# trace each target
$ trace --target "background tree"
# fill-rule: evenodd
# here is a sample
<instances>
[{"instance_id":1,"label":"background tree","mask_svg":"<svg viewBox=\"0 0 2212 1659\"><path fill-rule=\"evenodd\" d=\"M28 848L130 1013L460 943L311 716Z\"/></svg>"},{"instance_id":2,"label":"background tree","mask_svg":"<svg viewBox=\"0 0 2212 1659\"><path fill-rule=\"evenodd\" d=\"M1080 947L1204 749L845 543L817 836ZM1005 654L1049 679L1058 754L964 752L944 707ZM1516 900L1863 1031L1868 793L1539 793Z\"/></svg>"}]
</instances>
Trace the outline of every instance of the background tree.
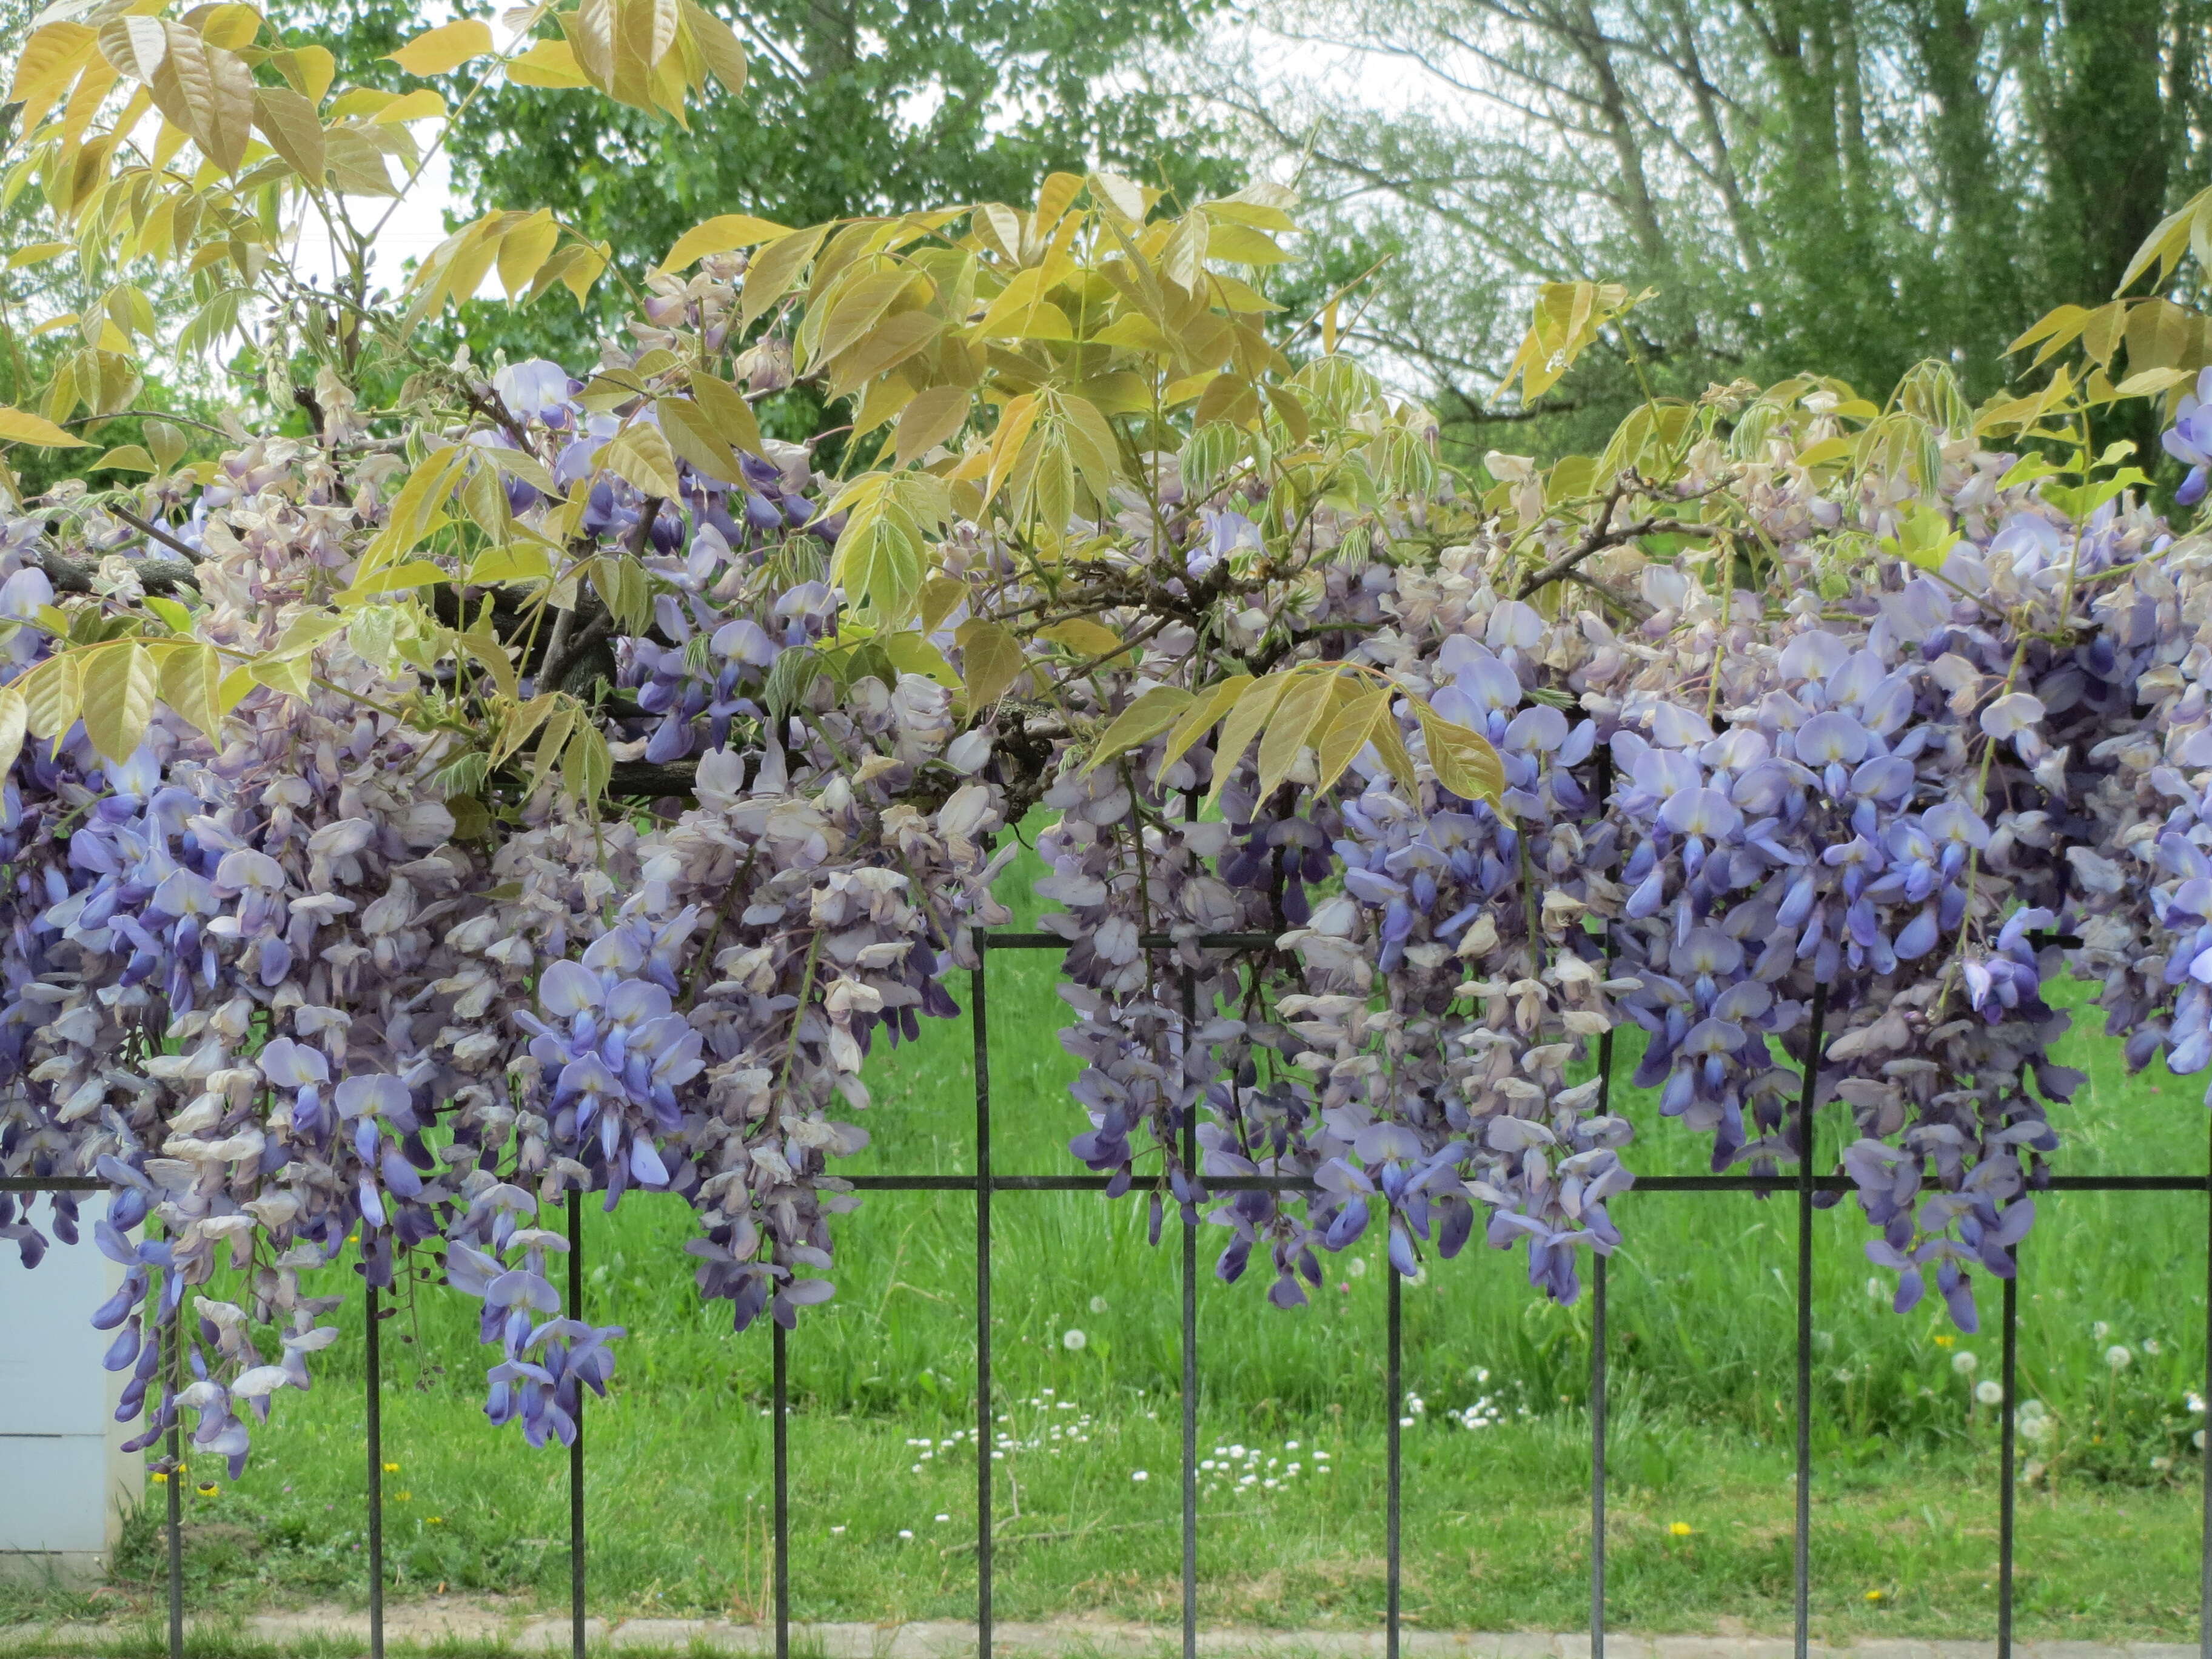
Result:
<instances>
[{"instance_id":1,"label":"background tree","mask_svg":"<svg viewBox=\"0 0 2212 1659\"><path fill-rule=\"evenodd\" d=\"M541 204L612 248L634 273L708 216L741 211L798 227L852 214L898 211L948 201L1028 201L1047 172L1105 165L1193 200L1232 188L1242 174L1180 93L1152 82L1139 61L1147 46L1186 41L1212 0L714 0L747 48L751 69L744 97L712 100L689 112L690 128L577 91L500 86L465 112L448 139L457 192L476 210L519 200ZM476 349L575 355L612 316L620 299L610 289L585 319L550 305L519 314L493 305L465 309L460 325ZM317 0L289 9L343 46L348 76L369 84L401 84L384 56L419 24L419 8L387 0L351 0L340 21Z\"/></svg>"},{"instance_id":2,"label":"background tree","mask_svg":"<svg viewBox=\"0 0 2212 1659\"><path fill-rule=\"evenodd\" d=\"M1556 449L1593 441L1644 389L1695 393L1713 380L1769 379L1815 366L1864 388L1890 386L1916 360L1941 357L1978 397L2005 378L2004 346L2050 305L2106 298L2159 217L2207 180L2206 0L1371 0L1356 8L1267 0L1262 29L1374 71L1305 79L1304 90L1260 74L1261 53L1210 53L1195 76L1214 103L1330 204L1332 265L1304 273L1317 291L1346 279L1351 246L1389 256L1355 334L1390 351L1468 441ZM1490 392L1512 350L1528 286L1576 278L1652 286L1659 296L1537 409L1494 404ZM1533 428L1511 436L1498 423L1534 417Z\"/></svg>"}]
</instances>

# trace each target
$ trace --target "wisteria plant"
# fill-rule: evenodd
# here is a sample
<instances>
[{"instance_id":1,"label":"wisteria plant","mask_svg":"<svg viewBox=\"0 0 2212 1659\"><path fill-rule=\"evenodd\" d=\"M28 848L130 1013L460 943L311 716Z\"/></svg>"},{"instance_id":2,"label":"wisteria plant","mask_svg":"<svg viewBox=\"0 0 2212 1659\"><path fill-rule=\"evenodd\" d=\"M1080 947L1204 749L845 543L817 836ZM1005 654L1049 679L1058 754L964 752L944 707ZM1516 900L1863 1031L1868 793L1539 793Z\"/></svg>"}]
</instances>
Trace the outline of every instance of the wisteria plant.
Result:
<instances>
[{"instance_id":1,"label":"wisteria plant","mask_svg":"<svg viewBox=\"0 0 2212 1659\"><path fill-rule=\"evenodd\" d=\"M2020 343L2040 385L1973 409L1936 364L1878 404L1813 375L1637 409L1601 456L1443 465L1434 422L1340 348L1336 304L1291 316L1267 292L1294 222L1279 187L1183 206L1124 178L1053 174L1036 199L793 228L735 214L702 223L639 277L545 210L493 211L456 230L393 295L370 281L380 214L422 170L447 111L499 76L683 118L686 97L743 82L737 41L690 0L587 0L435 27L395 54L415 91L334 88L331 56L237 3L191 10L67 0L21 46L6 198L42 203L53 237L10 258L72 261L83 310L33 319L56 350L38 409L0 409L0 444L86 465L38 494L0 465L0 1174L106 1182L96 1237L123 1285L97 1312L143 1450L187 1413L193 1446L241 1466L251 1425L338 1334L301 1276L349 1255L377 1286L418 1264L482 1303L490 1419L569 1438L580 1389L605 1388L617 1334L563 1310L547 1208L573 1193L672 1192L697 1213L688 1270L740 1328L828 1300L871 1052L951 1015L1018 824L1039 812L1079 1074L1072 1152L1126 1191L1223 1229L1218 1270L1290 1308L1370 1228L1404 1274L1483 1234L1553 1297L1576 1296L1583 1249L1610 1250L1632 1133L1588 1062L1624 1022L1644 1033L1636 1077L1730 1170L1794 1161L1808 1066L1902 1310L1934 1288L1972 1329L1976 1277L2009 1275L2070 1089L2044 984L2063 969L2092 979L2132 1065L2212 1061L2212 546L2151 509L2148 474L2093 429L2118 398L2166 398L2190 506L2212 464L2203 320L2157 296L2054 313ZM516 303L633 283L634 320L592 363L481 362L425 335L494 279ZM1538 393L1637 300L1587 283L1545 289L1513 375ZM0 1194L0 1229L33 1263L76 1205ZM2159 230L2137 265L2163 281L2212 220L2202 199ZM155 356L211 420L142 407ZM1252 1172L1309 1179L1310 1196L1208 1187Z\"/></svg>"}]
</instances>

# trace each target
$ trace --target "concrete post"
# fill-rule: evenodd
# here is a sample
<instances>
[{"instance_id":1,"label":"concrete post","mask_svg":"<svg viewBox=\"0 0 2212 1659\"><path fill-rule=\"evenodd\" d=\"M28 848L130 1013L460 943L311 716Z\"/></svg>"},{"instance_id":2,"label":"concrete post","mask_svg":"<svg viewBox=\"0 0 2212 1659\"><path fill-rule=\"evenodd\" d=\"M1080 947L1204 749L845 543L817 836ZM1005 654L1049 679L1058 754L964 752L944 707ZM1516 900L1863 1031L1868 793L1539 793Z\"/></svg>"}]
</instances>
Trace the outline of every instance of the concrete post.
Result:
<instances>
[{"instance_id":1,"label":"concrete post","mask_svg":"<svg viewBox=\"0 0 2212 1659\"><path fill-rule=\"evenodd\" d=\"M100 1362L112 1335L92 1328L88 1316L121 1284L122 1269L102 1255L90 1238L94 1221L106 1212L106 1195L87 1194L81 1203L80 1243L71 1247L55 1243L36 1270L25 1270L13 1245L0 1245L0 1571L81 1579L98 1575L118 1538L125 1514L140 1500L145 1485L143 1459L119 1451L131 1431L112 1419L125 1376L105 1371ZM42 1196L37 1205L43 1231L48 1206Z\"/></svg>"}]
</instances>

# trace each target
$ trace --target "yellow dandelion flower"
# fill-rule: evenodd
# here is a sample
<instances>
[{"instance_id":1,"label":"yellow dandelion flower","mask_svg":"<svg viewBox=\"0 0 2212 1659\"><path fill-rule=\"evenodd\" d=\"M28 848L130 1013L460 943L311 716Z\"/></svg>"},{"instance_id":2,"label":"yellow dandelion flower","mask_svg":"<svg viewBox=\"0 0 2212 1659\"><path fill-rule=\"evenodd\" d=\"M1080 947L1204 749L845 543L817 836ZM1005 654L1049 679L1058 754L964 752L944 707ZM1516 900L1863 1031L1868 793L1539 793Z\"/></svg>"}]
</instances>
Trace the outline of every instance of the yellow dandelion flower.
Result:
<instances>
[{"instance_id":1,"label":"yellow dandelion flower","mask_svg":"<svg viewBox=\"0 0 2212 1659\"><path fill-rule=\"evenodd\" d=\"M1864 1598L1868 1602L1877 1603L1887 1600L1887 1592L1881 1589L1873 1589L1866 1592Z\"/></svg>"},{"instance_id":2,"label":"yellow dandelion flower","mask_svg":"<svg viewBox=\"0 0 2212 1659\"><path fill-rule=\"evenodd\" d=\"M388 1474L395 1474L400 1471L400 1464L397 1462L385 1462L382 1465L383 1472Z\"/></svg>"},{"instance_id":3,"label":"yellow dandelion flower","mask_svg":"<svg viewBox=\"0 0 2212 1659\"><path fill-rule=\"evenodd\" d=\"M394 1501L403 1503L410 1501L411 1495L410 1492L403 1490L393 1494Z\"/></svg>"},{"instance_id":4,"label":"yellow dandelion flower","mask_svg":"<svg viewBox=\"0 0 2212 1659\"><path fill-rule=\"evenodd\" d=\"M1670 1524L1668 1531L1674 1537L1687 1537L1693 1534L1694 1528L1684 1522L1678 1521Z\"/></svg>"},{"instance_id":5,"label":"yellow dandelion flower","mask_svg":"<svg viewBox=\"0 0 2212 1659\"><path fill-rule=\"evenodd\" d=\"M204 1498L217 1495L218 1488L216 1485L210 1483L203 1483L197 1487L198 1493Z\"/></svg>"},{"instance_id":6,"label":"yellow dandelion flower","mask_svg":"<svg viewBox=\"0 0 2212 1659\"><path fill-rule=\"evenodd\" d=\"M167 1473L161 1471L154 1471L151 1475L152 1481L155 1484L166 1484L168 1479Z\"/></svg>"},{"instance_id":7,"label":"yellow dandelion flower","mask_svg":"<svg viewBox=\"0 0 2212 1659\"><path fill-rule=\"evenodd\" d=\"M444 1524L444 1517L434 1516L427 1518L426 1524L432 1525Z\"/></svg>"},{"instance_id":8,"label":"yellow dandelion flower","mask_svg":"<svg viewBox=\"0 0 2212 1659\"><path fill-rule=\"evenodd\" d=\"M1954 1346L1955 1337L1949 1334L1939 1334L1933 1338L1936 1345L1942 1348L1948 1349Z\"/></svg>"}]
</instances>

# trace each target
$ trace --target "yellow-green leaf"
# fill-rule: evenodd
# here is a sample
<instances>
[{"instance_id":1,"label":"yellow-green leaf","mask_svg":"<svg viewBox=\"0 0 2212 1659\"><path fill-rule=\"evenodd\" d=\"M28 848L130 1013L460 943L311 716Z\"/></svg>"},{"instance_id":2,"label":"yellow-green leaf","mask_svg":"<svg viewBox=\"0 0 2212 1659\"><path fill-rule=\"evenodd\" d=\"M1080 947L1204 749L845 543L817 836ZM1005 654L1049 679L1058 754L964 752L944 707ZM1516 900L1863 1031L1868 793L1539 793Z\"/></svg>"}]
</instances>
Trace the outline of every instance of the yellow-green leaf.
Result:
<instances>
[{"instance_id":1,"label":"yellow-green leaf","mask_svg":"<svg viewBox=\"0 0 2212 1659\"><path fill-rule=\"evenodd\" d=\"M1209 799L1216 801L1244 753L1293 683L1289 673L1279 673L1248 682L1228 714L1221 740L1216 750Z\"/></svg>"},{"instance_id":2,"label":"yellow-green leaf","mask_svg":"<svg viewBox=\"0 0 2212 1659\"><path fill-rule=\"evenodd\" d=\"M633 422L611 441L603 455L603 465L647 495L665 500L676 498L680 493L676 459L666 437L657 428L641 422Z\"/></svg>"},{"instance_id":3,"label":"yellow-green leaf","mask_svg":"<svg viewBox=\"0 0 2212 1659\"><path fill-rule=\"evenodd\" d=\"M580 88L591 84L567 40L540 40L534 42L529 49L508 61L504 67L507 80L514 84L551 89Z\"/></svg>"},{"instance_id":4,"label":"yellow-green leaf","mask_svg":"<svg viewBox=\"0 0 2212 1659\"><path fill-rule=\"evenodd\" d=\"M0 774L10 769L20 753L27 731L27 710L23 694L14 686L0 688Z\"/></svg>"},{"instance_id":5,"label":"yellow-green leaf","mask_svg":"<svg viewBox=\"0 0 2212 1659\"><path fill-rule=\"evenodd\" d=\"M1171 732L1160 763L1163 769L1171 765L1236 706L1244 692L1255 683L1255 676L1238 675L1207 689L1197 696Z\"/></svg>"},{"instance_id":6,"label":"yellow-green leaf","mask_svg":"<svg viewBox=\"0 0 2212 1659\"><path fill-rule=\"evenodd\" d=\"M1194 701L1191 693L1178 688L1163 685L1152 688L1122 710L1103 731L1085 769L1091 769L1164 732L1179 719Z\"/></svg>"},{"instance_id":7,"label":"yellow-green leaf","mask_svg":"<svg viewBox=\"0 0 2212 1659\"><path fill-rule=\"evenodd\" d=\"M1103 659L1114 655L1122 648L1122 640L1110 629L1088 618L1072 618L1038 630L1036 637L1062 645L1077 656L1086 659Z\"/></svg>"},{"instance_id":8,"label":"yellow-green leaf","mask_svg":"<svg viewBox=\"0 0 2212 1659\"><path fill-rule=\"evenodd\" d=\"M86 655L82 666L82 715L88 738L100 754L115 763L128 759L143 742L152 717L159 690L159 673L150 654L135 641L125 640L98 647Z\"/></svg>"},{"instance_id":9,"label":"yellow-green leaf","mask_svg":"<svg viewBox=\"0 0 2212 1659\"><path fill-rule=\"evenodd\" d=\"M489 549L478 555L470 568L469 581L477 585L535 580L550 580L552 570L549 555L544 548L528 544L513 544Z\"/></svg>"},{"instance_id":10,"label":"yellow-green leaf","mask_svg":"<svg viewBox=\"0 0 2212 1659\"><path fill-rule=\"evenodd\" d=\"M6 406L0 406L0 443L19 442L54 448L89 447L83 440L78 439L57 424L36 414Z\"/></svg>"},{"instance_id":11,"label":"yellow-green leaf","mask_svg":"<svg viewBox=\"0 0 2212 1659\"><path fill-rule=\"evenodd\" d=\"M1431 767L1442 787L1469 801L1481 799L1496 805L1501 805L1505 777L1497 753L1486 739L1471 729L1444 719L1425 703L1417 704Z\"/></svg>"},{"instance_id":12,"label":"yellow-green leaf","mask_svg":"<svg viewBox=\"0 0 2212 1659\"><path fill-rule=\"evenodd\" d=\"M160 694L163 702L213 740L219 742L222 712L221 690L223 672L219 654L213 647L190 641L175 644L163 652L160 665Z\"/></svg>"},{"instance_id":13,"label":"yellow-green leaf","mask_svg":"<svg viewBox=\"0 0 2212 1659\"><path fill-rule=\"evenodd\" d=\"M139 445L125 445L109 450L89 464L88 471L106 469L153 473L158 471L154 458Z\"/></svg>"},{"instance_id":14,"label":"yellow-green leaf","mask_svg":"<svg viewBox=\"0 0 2212 1659\"><path fill-rule=\"evenodd\" d=\"M964 681L968 690L971 711L981 708L1000 697L1029 665L1019 640L1000 623L971 618L956 630L956 641L961 650Z\"/></svg>"},{"instance_id":15,"label":"yellow-green leaf","mask_svg":"<svg viewBox=\"0 0 2212 1659\"><path fill-rule=\"evenodd\" d=\"M1298 675L1277 703L1258 750L1260 798L1264 800L1270 798L1296 765L1301 749L1316 744L1338 695L1339 676L1332 671Z\"/></svg>"},{"instance_id":16,"label":"yellow-green leaf","mask_svg":"<svg viewBox=\"0 0 2212 1659\"><path fill-rule=\"evenodd\" d=\"M693 228L677 240L660 266L669 271L681 270L705 255L734 251L793 234L790 228L750 215L735 214L714 216Z\"/></svg>"},{"instance_id":17,"label":"yellow-green leaf","mask_svg":"<svg viewBox=\"0 0 2212 1659\"><path fill-rule=\"evenodd\" d=\"M253 93L254 124L277 153L309 186L319 189L324 183L327 164L324 132L313 103L302 94L289 87L257 87Z\"/></svg>"},{"instance_id":18,"label":"yellow-green leaf","mask_svg":"<svg viewBox=\"0 0 2212 1659\"><path fill-rule=\"evenodd\" d=\"M708 418L715 435L729 447L765 458L763 442L757 421L747 399L730 383L700 370L690 376L692 397Z\"/></svg>"},{"instance_id":19,"label":"yellow-green leaf","mask_svg":"<svg viewBox=\"0 0 2212 1659\"><path fill-rule=\"evenodd\" d=\"M1387 689L1377 688L1355 695L1344 703L1322 732L1318 745L1317 790L1324 790L1333 784L1370 741L1376 725L1389 719L1389 694Z\"/></svg>"},{"instance_id":20,"label":"yellow-green leaf","mask_svg":"<svg viewBox=\"0 0 2212 1659\"><path fill-rule=\"evenodd\" d=\"M494 39L489 26L480 20L467 19L437 27L415 37L388 58L410 74L424 77L450 72L472 58L495 51Z\"/></svg>"},{"instance_id":21,"label":"yellow-green leaf","mask_svg":"<svg viewBox=\"0 0 2212 1659\"><path fill-rule=\"evenodd\" d=\"M33 736L58 741L77 720L81 703L81 654L64 652L48 659L16 682L26 703L28 732Z\"/></svg>"},{"instance_id":22,"label":"yellow-green leaf","mask_svg":"<svg viewBox=\"0 0 2212 1659\"><path fill-rule=\"evenodd\" d=\"M939 386L921 392L900 414L895 431L895 453L901 465L910 465L957 434L966 422L972 408L972 395L968 388L957 386Z\"/></svg>"}]
</instances>

